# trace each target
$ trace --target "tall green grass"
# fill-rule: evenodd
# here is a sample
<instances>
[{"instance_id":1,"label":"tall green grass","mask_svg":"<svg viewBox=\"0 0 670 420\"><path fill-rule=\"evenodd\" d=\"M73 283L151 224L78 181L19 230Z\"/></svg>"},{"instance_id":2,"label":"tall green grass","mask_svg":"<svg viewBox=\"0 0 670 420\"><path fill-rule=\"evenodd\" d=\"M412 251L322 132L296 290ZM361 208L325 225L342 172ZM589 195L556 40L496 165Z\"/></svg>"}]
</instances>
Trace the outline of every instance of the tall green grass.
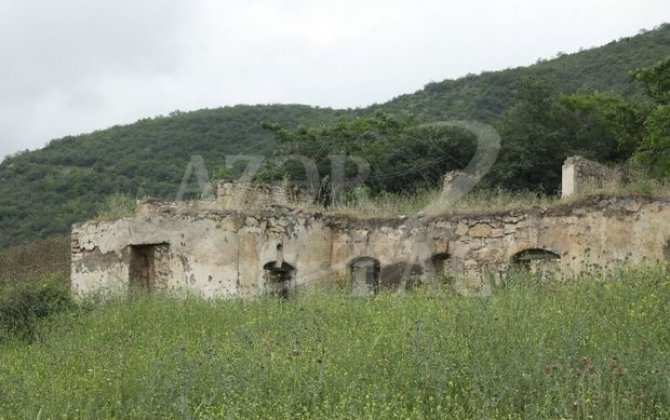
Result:
<instances>
[{"instance_id":1,"label":"tall green grass","mask_svg":"<svg viewBox=\"0 0 670 420\"><path fill-rule=\"evenodd\" d=\"M253 301L208 302L195 298L176 300L155 296L112 302L93 311L67 310L40 324L40 339L30 344L16 337L0 345L0 418L339 418L343 419L442 418L621 418L670 418L670 280L667 270L661 269L622 273L613 282L588 277L567 285L540 286L520 277L488 298L460 298L445 287L424 288L403 296L382 294L372 299L351 299L346 292L304 292L292 301L264 299Z\"/></svg>"},{"instance_id":2,"label":"tall green grass","mask_svg":"<svg viewBox=\"0 0 670 420\"><path fill-rule=\"evenodd\" d=\"M136 215L137 209L137 200L127 195L121 194L114 194L107 197L103 205L100 206L97 217L96 219L100 221L106 221L118 219L125 217L132 217Z\"/></svg>"},{"instance_id":3,"label":"tall green grass","mask_svg":"<svg viewBox=\"0 0 670 420\"><path fill-rule=\"evenodd\" d=\"M351 195L348 201L334 207L325 207L313 206L310 210L336 215L344 215L358 218L424 214L431 216L482 214L532 208L549 208L567 204L578 204L589 197L613 198L631 196L645 197L649 199L666 200L670 198L670 184L636 175L625 183L608 188L587 190L568 198L564 199L557 195L548 195L530 191L511 191L499 189L476 189L467 193L454 202L446 201L440 189L419 190L411 194L396 194L384 193L374 196L364 193Z\"/></svg>"}]
</instances>

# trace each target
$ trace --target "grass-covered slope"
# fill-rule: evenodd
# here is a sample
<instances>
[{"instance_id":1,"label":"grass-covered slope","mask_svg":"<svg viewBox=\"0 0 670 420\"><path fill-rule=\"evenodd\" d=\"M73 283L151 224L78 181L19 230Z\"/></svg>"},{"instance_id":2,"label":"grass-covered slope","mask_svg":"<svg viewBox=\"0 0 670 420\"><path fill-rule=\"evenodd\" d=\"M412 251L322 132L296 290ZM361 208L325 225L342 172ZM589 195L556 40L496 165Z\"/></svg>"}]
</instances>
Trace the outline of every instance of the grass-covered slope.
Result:
<instances>
[{"instance_id":1,"label":"grass-covered slope","mask_svg":"<svg viewBox=\"0 0 670 420\"><path fill-rule=\"evenodd\" d=\"M118 126L88 134L55 140L43 149L7 158L0 165L0 247L32 240L56 233L66 233L73 222L82 221L93 216L108 196L116 193L174 199L191 155L199 154L204 157L210 173L223 164L227 154L269 154L274 147L274 140L269 132L262 130L260 122L266 120L290 127L302 124L315 126L341 115L366 114L380 109L394 113L412 112L424 119L461 119L489 121L500 115L513 101L512 89L519 79L530 76L547 77L562 93L608 91L637 96L641 87L630 82L629 73L634 69L648 65L670 55L670 24L657 30L609 44L603 47L564 56L528 67L494 72L431 84L415 94L401 96L385 104L354 111L337 111L297 105L239 106L172 114L166 117L145 119L126 126Z\"/></svg>"},{"instance_id":2,"label":"grass-covered slope","mask_svg":"<svg viewBox=\"0 0 670 420\"><path fill-rule=\"evenodd\" d=\"M670 283L667 270L628 272L606 281L590 277L564 286L538 286L529 278L520 278L486 300L454 296L447 288L423 289L407 296L381 295L373 299L352 299L342 292L302 295L293 301L261 300L250 302L206 302L195 298L177 301L153 297L113 303L97 310L70 309L41 323L32 331L37 340L30 343L8 336L0 345L0 418L209 418L244 419L461 418L582 418L617 419L670 417L670 389L667 377L670 360Z\"/></svg>"}]
</instances>

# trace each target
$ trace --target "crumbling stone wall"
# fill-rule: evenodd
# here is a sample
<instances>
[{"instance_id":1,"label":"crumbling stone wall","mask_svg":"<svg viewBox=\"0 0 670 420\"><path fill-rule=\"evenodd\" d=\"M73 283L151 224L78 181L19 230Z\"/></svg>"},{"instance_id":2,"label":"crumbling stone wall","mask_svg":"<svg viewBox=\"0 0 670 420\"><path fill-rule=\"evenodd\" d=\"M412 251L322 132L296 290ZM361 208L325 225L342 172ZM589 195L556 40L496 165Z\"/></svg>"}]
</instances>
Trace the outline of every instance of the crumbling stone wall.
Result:
<instances>
[{"instance_id":1,"label":"crumbling stone wall","mask_svg":"<svg viewBox=\"0 0 670 420\"><path fill-rule=\"evenodd\" d=\"M579 156L568 157L565 162L562 168L562 197L564 198L579 194L593 192L599 190L611 188L615 188L620 184L622 176L620 172L593 161L588 160Z\"/></svg>"},{"instance_id":2,"label":"crumbling stone wall","mask_svg":"<svg viewBox=\"0 0 670 420\"><path fill-rule=\"evenodd\" d=\"M265 294L288 296L305 287L318 285L336 278L348 278L356 295L368 295L384 289L401 290L441 278L448 278L456 289L465 294L487 294L512 271L528 270L540 278L578 275L583 272L607 273L624 264L653 264L670 259L670 202L620 198L606 200L590 199L545 209L518 210L496 214L483 214L446 217L402 217L382 219L361 219L305 213L300 210L310 203L310 197L292 187L223 182L219 184L217 203L190 203L148 202L141 205L137 217L104 222L96 221L75 225L72 234L72 287L77 296L125 293L138 284L149 291L180 295L193 293L210 298L249 298ZM567 159L563 169L563 195L570 195L616 185L621 176L614 171L579 157ZM445 195L456 194L467 184L455 185L456 173L445 176Z\"/></svg>"},{"instance_id":3,"label":"crumbling stone wall","mask_svg":"<svg viewBox=\"0 0 670 420\"><path fill-rule=\"evenodd\" d=\"M348 278L359 292L372 289L403 289L444 276L450 278L455 288L463 293L486 294L503 281L510 268L527 266L535 270L548 268L566 276L597 270L606 273L624 264L657 263L666 259L670 233L670 202L617 198L584 202L545 209L518 210L504 213L431 218L422 216L379 219L359 219L306 213L276 206L253 215L232 211L216 210L187 213L162 209L157 213L107 222L97 221L74 225L72 237L72 287L78 297L99 293L126 293L131 283L130 265L133 247L163 244L162 252L169 252L162 290L178 295L193 293L210 298L251 298L278 288L268 284L268 267L277 267L278 260L294 269L290 278L291 291L319 285L337 278ZM375 277L370 283L366 274L352 270L353 262L362 258L375 263L358 269L373 270Z\"/></svg>"},{"instance_id":4,"label":"crumbling stone wall","mask_svg":"<svg viewBox=\"0 0 670 420\"><path fill-rule=\"evenodd\" d=\"M217 202L222 208L230 210L243 210L256 209L271 205L278 205L290 207L302 207L308 205L312 202L312 198L306 193L295 186L283 185L274 185L245 182L219 182L217 189Z\"/></svg>"}]
</instances>

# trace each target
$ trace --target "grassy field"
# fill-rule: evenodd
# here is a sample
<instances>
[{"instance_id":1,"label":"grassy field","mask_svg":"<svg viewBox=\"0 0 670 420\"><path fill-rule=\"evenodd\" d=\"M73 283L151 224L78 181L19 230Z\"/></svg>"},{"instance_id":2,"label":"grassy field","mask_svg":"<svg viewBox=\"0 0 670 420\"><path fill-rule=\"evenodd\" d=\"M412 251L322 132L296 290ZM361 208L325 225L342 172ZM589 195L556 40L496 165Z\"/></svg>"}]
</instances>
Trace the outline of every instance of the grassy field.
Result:
<instances>
[{"instance_id":1,"label":"grassy field","mask_svg":"<svg viewBox=\"0 0 670 420\"><path fill-rule=\"evenodd\" d=\"M47 305L55 313L34 322L28 335L5 330L0 336L0 418L370 418L571 418L587 419L670 418L670 276L666 269L621 273L616 280L583 279L563 286L538 286L528 279L516 279L489 298L462 298L443 287L426 287L407 295L380 295L371 299L352 299L343 291L305 293L290 301L263 299L251 302L209 302L194 298L179 300L157 297L141 297L99 305L92 303ZM16 301L10 298L0 305L0 314ZM58 298L58 293L42 295L43 301ZM37 294L32 287L27 296Z\"/></svg>"}]
</instances>

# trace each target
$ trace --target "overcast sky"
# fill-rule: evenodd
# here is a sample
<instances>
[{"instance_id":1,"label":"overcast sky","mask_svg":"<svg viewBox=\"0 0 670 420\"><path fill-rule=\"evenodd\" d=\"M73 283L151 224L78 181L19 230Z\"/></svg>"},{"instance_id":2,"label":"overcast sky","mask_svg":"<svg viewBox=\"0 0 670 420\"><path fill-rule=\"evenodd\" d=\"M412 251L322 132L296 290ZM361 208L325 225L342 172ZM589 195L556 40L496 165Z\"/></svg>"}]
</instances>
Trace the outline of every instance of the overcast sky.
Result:
<instances>
[{"instance_id":1,"label":"overcast sky","mask_svg":"<svg viewBox=\"0 0 670 420\"><path fill-rule=\"evenodd\" d=\"M295 103L342 108L361 107L420 89L426 83L483 71L532 64L539 58L604 44L620 37L634 35L642 28L650 29L670 19L669 0L567 0L547 2L539 0L413 0L289 0L285 1L251 0L135 0L131 1L59 0L0 0L0 159L9 153L43 146L51 139L127 123L176 110L184 111L238 104Z\"/></svg>"}]
</instances>

